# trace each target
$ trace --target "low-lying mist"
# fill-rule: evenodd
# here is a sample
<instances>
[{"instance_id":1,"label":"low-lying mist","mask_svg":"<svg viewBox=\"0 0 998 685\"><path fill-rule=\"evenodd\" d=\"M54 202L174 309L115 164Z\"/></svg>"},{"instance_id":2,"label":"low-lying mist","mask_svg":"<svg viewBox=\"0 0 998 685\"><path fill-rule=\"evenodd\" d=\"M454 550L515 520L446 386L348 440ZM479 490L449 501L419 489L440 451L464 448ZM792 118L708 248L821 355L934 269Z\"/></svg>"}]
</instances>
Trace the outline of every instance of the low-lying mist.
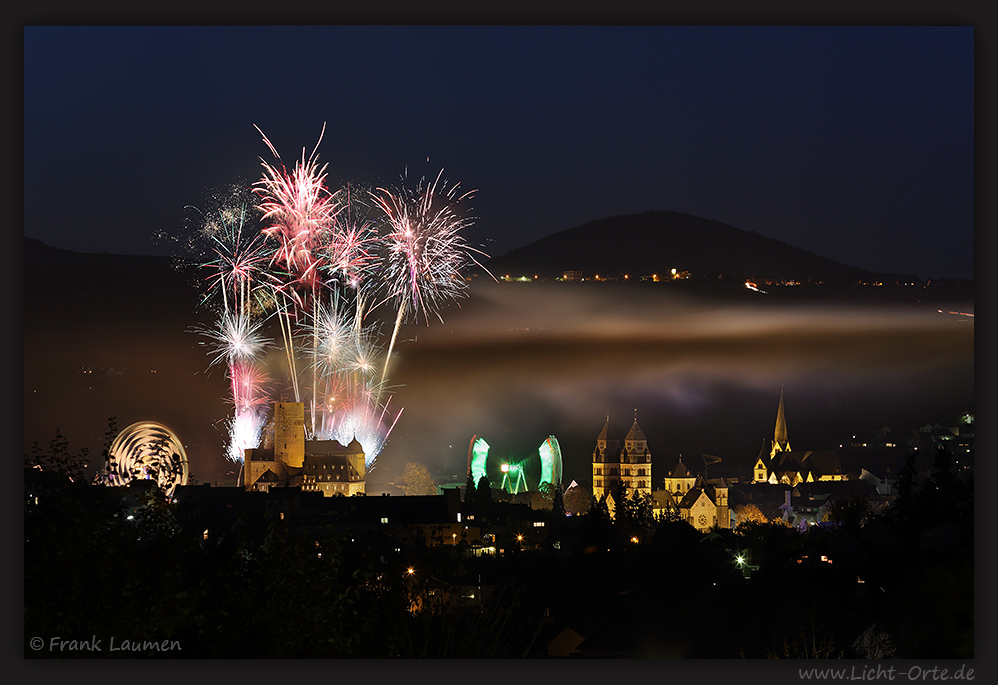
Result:
<instances>
[{"instance_id":1,"label":"low-lying mist","mask_svg":"<svg viewBox=\"0 0 998 685\"><path fill-rule=\"evenodd\" d=\"M699 464L704 453L723 457L712 473L745 477L763 440L771 439L781 388L784 392L789 437L795 449L832 449L848 432L890 425L897 430L946 419L959 411L974 411L974 318L946 313L974 311L969 303L944 307L922 304L820 304L747 292L720 299L684 294L675 288L576 284L474 283L465 299L441 311L442 319L403 325L388 371L392 408L403 411L370 477L369 491L378 492L411 460L423 462L441 477L465 478L469 442L476 435L489 441L495 458L536 459L537 448L549 434L557 437L565 459L565 480L591 484L590 462L596 438L607 418L622 439L637 416L652 451L656 484L682 453L685 463ZM137 420L166 423L186 445L193 472L202 481L221 479L234 466L224 460L225 422L232 410L224 368L209 368L203 337L190 332L191 325L208 322L208 314L156 306L137 311L66 307L56 315L56 302L25 313L24 384L24 445L48 442L58 428L74 447L87 446L96 465L108 417L116 416L118 430ZM283 353L270 353L275 381L286 375Z\"/></svg>"},{"instance_id":2,"label":"low-lying mist","mask_svg":"<svg viewBox=\"0 0 998 685\"><path fill-rule=\"evenodd\" d=\"M475 287L460 308L447 309L442 323L406 327L407 340L397 348L389 374L395 386L393 402L406 407L378 466L390 472L411 458L459 476L465 472L468 446L473 434L487 439L494 453L518 459L533 454L546 436L554 433L562 446L567 480L588 482L595 439L607 418L622 439L636 415L648 439L658 474L672 467L682 452L688 464L706 453L721 456L733 476L748 468L763 439L771 437L781 388L784 392L791 443L803 449L827 449L845 432L907 422L913 425L944 419L940 414L973 409L974 369L973 318L944 314L929 306L801 304L789 305L764 298L723 304L688 295L623 288L582 287L558 284L500 284Z\"/></svg>"}]
</instances>

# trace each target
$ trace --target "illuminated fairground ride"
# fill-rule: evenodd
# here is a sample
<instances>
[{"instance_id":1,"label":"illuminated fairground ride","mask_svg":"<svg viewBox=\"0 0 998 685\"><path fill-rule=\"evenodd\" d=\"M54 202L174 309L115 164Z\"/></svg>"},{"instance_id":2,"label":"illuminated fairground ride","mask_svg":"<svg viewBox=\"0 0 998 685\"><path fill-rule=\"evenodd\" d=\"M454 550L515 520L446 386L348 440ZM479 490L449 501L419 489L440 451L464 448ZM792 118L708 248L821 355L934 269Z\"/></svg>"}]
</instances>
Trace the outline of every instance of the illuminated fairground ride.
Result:
<instances>
[{"instance_id":1,"label":"illuminated fairground ride","mask_svg":"<svg viewBox=\"0 0 998 685\"><path fill-rule=\"evenodd\" d=\"M562 456L556 436L550 435L539 447L537 452L541 467L541 473L538 488L546 482L559 487L562 480ZM468 470L472 476L472 482L477 484L482 477L487 475L488 454L490 446L484 439L477 436L472 437L469 447L468 462ZM498 467L503 476L501 488L512 494L517 494L528 489L524 473L528 459L516 463L504 462Z\"/></svg>"},{"instance_id":2,"label":"illuminated fairground ride","mask_svg":"<svg viewBox=\"0 0 998 685\"><path fill-rule=\"evenodd\" d=\"M187 455L178 437L166 426L155 422L145 421L132 424L119 433L110 446L103 481L110 486L128 485L132 480L154 480L167 497L171 498L177 485L187 485L189 475Z\"/></svg>"}]
</instances>

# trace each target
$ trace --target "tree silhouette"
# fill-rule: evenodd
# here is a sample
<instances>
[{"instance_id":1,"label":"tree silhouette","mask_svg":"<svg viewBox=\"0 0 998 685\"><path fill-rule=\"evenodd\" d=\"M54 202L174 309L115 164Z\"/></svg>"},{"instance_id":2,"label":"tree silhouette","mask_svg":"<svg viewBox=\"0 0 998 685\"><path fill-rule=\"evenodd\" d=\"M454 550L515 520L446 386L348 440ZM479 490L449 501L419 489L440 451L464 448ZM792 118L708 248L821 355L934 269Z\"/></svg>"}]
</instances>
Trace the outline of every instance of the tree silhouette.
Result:
<instances>
[{"instance_id":1,"label":"tree silhouette","mask_svg":"<svg viewBox=\"0 0 998 685\"><path fill-rule=\"evenodd\" d=\"M437 491L437 487L430 474L428 469L424 464L413 462L407 462L401 475L389 484L401 488L406 496L435 495Z\"/></svg>"}]
</instances>

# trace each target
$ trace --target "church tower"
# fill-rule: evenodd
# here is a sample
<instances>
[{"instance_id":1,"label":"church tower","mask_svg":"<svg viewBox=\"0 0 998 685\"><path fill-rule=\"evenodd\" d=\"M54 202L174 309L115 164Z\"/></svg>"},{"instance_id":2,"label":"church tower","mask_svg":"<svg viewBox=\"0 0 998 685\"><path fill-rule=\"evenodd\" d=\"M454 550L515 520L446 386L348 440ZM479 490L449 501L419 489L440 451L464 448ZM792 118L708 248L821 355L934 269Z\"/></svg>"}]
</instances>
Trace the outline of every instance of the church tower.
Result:
<instances>
[{"instance_id":1,"label":"church tower","mask_svg":"<svg viewBox=\"0 0 998 685\"><path fill-rule=\"evenodd\" d=\"M770 458L774 457L778 451L783 451L788 452L792 451L789 443L785 418L784 409L783 391L781 387L781 394L778 409L773 441L771 447Z\"/></svg>"},{"instance_id":2,"label":"church tower","mask_svg":"<svg viewBox=\"0 0 998 685\"><path fill-rule=\"evenodd\" d=\"M783 392L782 387L773 437L768 455L766 451L765 439L763 438L759 454L753 468L753 483L775 482L773 474L777 458L777 454L781 452L788 453L792 451L789 442L785 418Z\"/></svg>"},{"instance_id":3,"label":"church tower","mask_svg":"<svg viewBox=\"0 0 998 685\"><path fill-rule=\"evenodd\" d=\"M611 427L607 415L607 420L597 439L597 443L593 456L593 494L597 501L601 499L620 483L621 453L619 440Z\"/></svg>"},{"instance_id":4,"label":"church tower","mask_svg":"<svg viewBox=\"0 0 998 685\"><path fill-rule=\"evenodd\" d=\"M624 448L621 453L620 461L622 490L623 496L631 496L635 490L650 496L652 487L651 454L647 445L647 440L638 423L635 409L635 416L633 424L624 441Z\"/></svg>"}]
</instances>

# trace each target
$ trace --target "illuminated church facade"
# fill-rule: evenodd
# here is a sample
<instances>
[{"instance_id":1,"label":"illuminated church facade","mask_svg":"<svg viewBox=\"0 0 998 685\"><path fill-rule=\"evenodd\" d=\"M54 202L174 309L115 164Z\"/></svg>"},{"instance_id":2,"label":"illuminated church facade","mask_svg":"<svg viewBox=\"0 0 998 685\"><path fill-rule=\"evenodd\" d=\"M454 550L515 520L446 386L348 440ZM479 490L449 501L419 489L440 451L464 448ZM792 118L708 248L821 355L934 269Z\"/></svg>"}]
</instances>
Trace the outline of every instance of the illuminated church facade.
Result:
<instances>
[{"instance_id":1,"label":"illuminated church facade","mask_svg":"<svg viewBox=\"0 0 998 685\"><path fill-rule=\"evenodd\" d=\"M623 448L611 426L609 416L597 439L597 444L593 454L593 494L598 501L611 493L629 497L635 492L651 495L652 487L652 455L648 448L647 439L639 425L636 416L630 429L623 440Z\"/></svg>"}]
</instances>

